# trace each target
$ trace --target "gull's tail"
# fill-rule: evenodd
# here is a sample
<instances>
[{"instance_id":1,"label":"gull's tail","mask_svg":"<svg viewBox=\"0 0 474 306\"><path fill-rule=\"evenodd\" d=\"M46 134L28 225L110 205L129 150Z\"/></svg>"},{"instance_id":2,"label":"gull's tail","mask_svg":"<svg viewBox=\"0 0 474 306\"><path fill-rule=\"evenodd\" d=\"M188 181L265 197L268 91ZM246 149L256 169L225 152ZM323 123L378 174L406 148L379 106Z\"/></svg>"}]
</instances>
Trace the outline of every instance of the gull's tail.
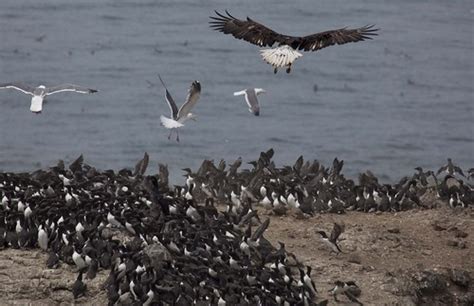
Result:
<instances>
[{"instance_id":1,"label":"gull's tail","mask_svg":"<svg viewBox=\"0 0 474 306\"><path fill-rule=\"evenodd\" d=\"M162 124L165 128L170 129L179 128L184 126L185 125L181 123L172 119L166 117L162 115L160 116L161 126Z\"/></svg>"},{"instance_id":2,"label":"gull's tail","mask_svg":"<svg viewBox=\"0 0 474 306\"><path fill-rule=\"evenodd\" d=\"M33 96L32 100L31 101L30 111L35 113L39 113L42 111L43 99L42 97L38 96Z\"/></svg>"}]
</instances>

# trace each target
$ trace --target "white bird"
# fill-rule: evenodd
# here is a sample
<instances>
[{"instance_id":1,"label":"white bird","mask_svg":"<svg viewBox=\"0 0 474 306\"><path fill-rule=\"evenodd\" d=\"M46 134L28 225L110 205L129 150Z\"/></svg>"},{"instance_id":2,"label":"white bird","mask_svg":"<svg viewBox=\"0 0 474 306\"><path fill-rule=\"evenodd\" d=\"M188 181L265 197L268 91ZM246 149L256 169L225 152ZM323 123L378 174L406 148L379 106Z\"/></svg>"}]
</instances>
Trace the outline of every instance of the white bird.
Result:
<instances>
[{"instance_id":1,"label":"white bird","mask_svg":"<svg viewBox=\"0 0 474 306\"><path fill-rule=\"evenodd\" d=\"M43 228L41 224L38 229L38 245L39 245L41 249L46 251L48 247L48 235L47 233Z\"/></svg>"},{"instance_id":2,"label":"white bird","mask_svg":"<svg viewBox=\"0 0 474 306\"><path fill-rule=\"evenodd\" d=\"M269 210L273 208L272 201L267 197L269 196L265 196L263 200L261 202L260 200L260 205L261 205L265 208Z\"/></svg>"},{"instance_id":3,"label":"white bird","mask_svg":"<svg viewBox=\"0 0 474 306\"><path fill-rule=\"evenodd\" d=\"M166 86L160 76L159 77L160 81L165 89L165 97L171 111L171 117L169 118L162 115L160 117L161 124L167 129L171 129L168 139L170 139L172 134L173 130L176 130L177 136L176 140L179 142L179 133L177 129L184 126L184 122L190 119L194 119L196 116L190 112L197 102L200 96L201 86L199 82L195 80L191 85L186 99L182 106L178 109L175 102L171 96Z\"/></svg>"},{"instance_id":4,"label":"white bird","mask_svg":"<svg viewBox=\"0 0 474 306\"><path fill-rule=\"evenodd\" d=\"M235 92L234 91L234 96L237 96L244 95L245 97L246 102L249 108L249 112L253 113L255 116L259 116L260 112L260 107L258 101L257 96L262 93L266 93L265 89L259 88L249 88L241 91Z\"/></svg>"},{"instance_id":5,"label":"white bird","mask_svg":"<svg viewBox=\"0 0 474 306\"><path fill-rule=\"evenodd\" d=\"M120 228L124 227L122 225L119 221L118 222L114 215L109 212L108 211L107 218L108 222L113 226Z\"/></svg>"},{"instance_id":6,"label":"white bird","mask_svg":"<svg viewBox=\"0 0 474 306\"><path fill-rule=\"evenodd\" d=\"M6 83L0 84L0 88L11 88L33 96L31 102L30 111L37 114L42 112L42 108L43 102L46 96L57 93L62 92L70 91L75 92L86 94L93 93L97 92L98 90L87 88L72 84L62 84L57 86L51 87L47 87L43 85L40 85L36 88L22 83L16 82L11 83Z\"/></svg>"},{"instance_id":7,"label":"white bird","mask_svg":"<svg viewBox=\"0 0 474 306\"><path fill-rule=\"evenodd\" d=\"M267 190L265 186L263 184L260 189L260 193L262 197L266 197L267 195Z\"/></svg>"},{"instance_id":8,"label":"white bird","mask_svg":"<svg viewBox=\"0 0 474 306\"><path fill-rule=\"evenodd\" d=\"M85 260L82 255L77 252L75 248L74 247L74 251L72 257L73 260L79 271L87 267L87 262L86 264Z\"/></svg>"}]
</instances>

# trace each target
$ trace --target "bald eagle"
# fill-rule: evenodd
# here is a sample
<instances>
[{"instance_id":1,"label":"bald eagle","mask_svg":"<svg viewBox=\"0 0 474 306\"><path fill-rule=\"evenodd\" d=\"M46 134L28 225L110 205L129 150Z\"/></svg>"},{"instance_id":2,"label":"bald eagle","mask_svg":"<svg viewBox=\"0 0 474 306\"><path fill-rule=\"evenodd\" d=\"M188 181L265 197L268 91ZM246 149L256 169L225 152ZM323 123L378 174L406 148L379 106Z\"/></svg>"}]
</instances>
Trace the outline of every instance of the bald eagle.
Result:
<instances>
[{"instance_id":1,"label":"bald eagle","mask_svg":"<svg viewBox=\"0 0 474 306\"><path fill-rule=\"evenodd\" d=\"M280 34L253 20L247 17L247 20L241 20L234 17L226 10L227 16L216 11L217 16L211 16L210 26L215 30L228 34L232 34L235 38L242 39L256 45L263 47L267 46L271 47L278 42L278 47L270 49L266 49L260 50L263 60L274 67L274 73L277 73L278 68L287 67L286 72L290 73L293 62L303 55L296 50L311 51L316 51L323 48L337 44L339 45L351 42L357 42L372 38L371 36L377 35L376 30L373 25L368 25L360 28L352 29L342 28L318 33L306 36L300 37L291 36Z\"/></svg>"}]
</instances>

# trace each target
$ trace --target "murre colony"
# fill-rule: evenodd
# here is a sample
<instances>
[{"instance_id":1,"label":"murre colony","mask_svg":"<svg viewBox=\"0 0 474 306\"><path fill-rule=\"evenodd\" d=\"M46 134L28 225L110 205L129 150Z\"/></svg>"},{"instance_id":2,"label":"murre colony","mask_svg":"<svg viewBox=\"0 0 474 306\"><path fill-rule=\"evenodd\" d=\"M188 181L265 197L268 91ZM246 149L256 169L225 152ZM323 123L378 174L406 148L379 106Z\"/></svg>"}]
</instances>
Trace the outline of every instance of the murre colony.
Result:
<instances>
[{"instance_id":1,"label":"murre colony","mask_svg":"<svg viewBox=\"0 0 474 306\"><path fill-rule=\"evenodd\" d=\"M332 167L326 168L316 161L305 162L301 156L293 166L276 167L272 159L274 150L269 150L250 163L254 168L241 170L242 160L238 159L228 167L223 160L216 166L213 161L206 160L196 172L186 168L186 184L169 187L167 166L160 165L158 174L145 176L149 160L147 153L137 164L134 171L126 169L101 171L83 162L82 156L66 168L61 160L55 167L30 173L0 173L0 248L39 248L48 253L47 267L53 269L62 264L74 265L78 275L70 289L75 299L87 293L87 284L101 269L110 270L108 279L104 285L110 304L177 305L325 305L329 294L319 292L315 286L311 269L286 250L282 242L275 248L265 237L265 232L270 225L270 219L262 219L256 208L262 205L269 213L278 215L293 213L297 216L307 217L321 211L340 213L352 209L366 212L403 210L418 207L428 207L419 199L429 192L449 206L467 207L474 205L474 193L470 184L461 176L449 170L456 167L451 160L446 174L438 178L432 171L424 172L420 167L416 173L393 185L381 185L371 173L360 174L358 183L344 177L342 170L343 162L335 159ZM337 301L337 295L344 294L349 300L360 304L361 291L353 280L338 280L330 293ZM336 241L344 230L344 225L334 224L331 234L320 228L314 228L314 235L328 245L328 252L338 253L342 250ZM115 238L117 231L130 237L126 243Z\"/></svg>"}]
</instances>

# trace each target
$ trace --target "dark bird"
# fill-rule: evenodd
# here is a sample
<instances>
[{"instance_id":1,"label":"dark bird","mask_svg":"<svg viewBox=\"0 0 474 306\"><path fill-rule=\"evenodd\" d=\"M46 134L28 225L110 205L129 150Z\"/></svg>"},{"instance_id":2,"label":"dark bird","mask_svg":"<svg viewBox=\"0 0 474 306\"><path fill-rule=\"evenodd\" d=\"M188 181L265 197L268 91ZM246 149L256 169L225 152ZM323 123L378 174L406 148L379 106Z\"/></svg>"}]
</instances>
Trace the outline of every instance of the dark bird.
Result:
<instances>
[{"instance_id":1,"label":"dark bird","mask_svg":"<svg viewBox=\"0 0 474 306\"><path fill-rule=\"evenodd\" d=\"M351 301L358 304L359 305L363 305L356 297L360 295L361 291L359 287L352 281L345 282L339 281L334 282L335 286L333 289L329 290L333 296L335 301L338 302L337 296L338 294L342 294L346 295L349 299Z\"/></svg>"},{"instance_id":2,"label":"dark bird","mask_svg":"<svg viewBox=\"0 0 474 306\"><path fill-rule=\"evenodd\" d=\"M457 173L464 177L466 177L465 176L461 168L453 164L452 159L450 158L447 159L448 163L444 166L443 166L437 171L437 175L438 175L444 171L448 174L453 175L454 175Z\"/></svg>"},{"instance_id":3,"label":"dark bird","mask_svg":"<svg viewBox=\"0 0 474 306\"><path fill-rule=\"evenodd\" d=\"M474 168L470 168L468 171L468 179L470 180L474 178Z\"/></svg>"},{"instance_id":4,"label":"dark bird","mask_svg":"<svg viewBox=\"0 0 474 306\"><path fill-rule=\"evenodd\" d=\"M370 25L359 28L353 29L342 28L313 34L301 37L284 35L276 32L265 26L249 18L242 20L235 18L227 10L225 15L216 11L217 16L211 16L210 24L213 29L224 33L233 35L236 39L242 39L253 44L263 47L267 46L271 47L278 42L278 47L270 49L265 49L260 51L264 61L272 65L276 74L278 68L287 67L286 72L289 73L292 65L295 60L303 55L296 50L309 51L316 51L335 44L340 45L347 43L361 41L372 38L377 30Z\"/></svg>"},{"instance_id":5,"label":"dark bird","mask_svg":"<svg viewBox=\"0 0 474 306\"><path fill-rule=\"evenodd\" d=\"M322 241L331 248L331 250L335 252L336 253L341 253L342 251L337 243L338 237L339 239L340 234L344 232L344 226L334 222L334 226L331 232L330 237L327 236L326 232L322 231L318 231L318 232L321 236Z\"/></svg>"},{"instance_id":6,"label":"dark bird","mask_svg":"<svg viewBox=\"0 0 474 306\"><path fill-rule=\"evenodd\" d=\"M82 278L82 272L80 272L74 284L73 283L72 291L74 298L75 299L76 299L81 296L84 295L87 287L87 285L83 283Z\"/></svg>"}]
</instances>

